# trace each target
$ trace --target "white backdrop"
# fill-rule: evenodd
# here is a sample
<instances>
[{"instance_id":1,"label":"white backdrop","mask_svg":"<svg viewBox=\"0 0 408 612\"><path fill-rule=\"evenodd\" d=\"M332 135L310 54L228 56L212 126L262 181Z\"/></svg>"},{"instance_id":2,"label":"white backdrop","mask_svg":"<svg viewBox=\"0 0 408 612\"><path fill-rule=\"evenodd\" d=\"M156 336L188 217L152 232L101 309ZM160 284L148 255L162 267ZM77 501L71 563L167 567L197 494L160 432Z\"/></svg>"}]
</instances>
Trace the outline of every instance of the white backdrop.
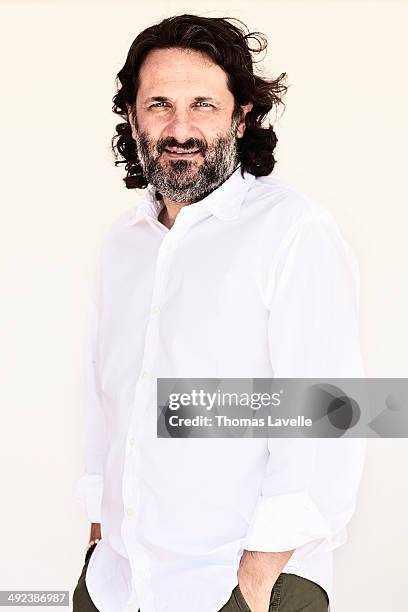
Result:
<instances>
[{"instance_id":1,"label":"white backdrop","mask_svg":"<svg viewBox=\"0 0 408 612\"><path fill-rule=\"evenodd\" d=\"M408 2L302 2L202 0L194 1L108 1L0 2L1 90L1 238L1 376L0 478L2 486L0 532L0 589L67 589L72 593L80 573L89 527L74 498L74 486L84 467L80 440L83 400L86 309L100 241L113 220L140 196L122 184L123 167L115 168L109 146L117 118L111 111L115 75L122 66L130 43L141 29L173 13L193 12L210 16L235 16L269 36L269 50L264 66L274 76L287 71L290 87L285 97L286 109L274 126L279 139L275 174L317 199L332 211L359 258L362 285L361 302L362 343L368 377L407 377L407 227L406 148L408 140L406 113L408 106L406 76ZM408 440L371 440L358 508L349 528L349 542L335 553L335 596L332 612L402 610L406 604L407 490L404 466L408 459Z\"/></svg>"}]
</instances>

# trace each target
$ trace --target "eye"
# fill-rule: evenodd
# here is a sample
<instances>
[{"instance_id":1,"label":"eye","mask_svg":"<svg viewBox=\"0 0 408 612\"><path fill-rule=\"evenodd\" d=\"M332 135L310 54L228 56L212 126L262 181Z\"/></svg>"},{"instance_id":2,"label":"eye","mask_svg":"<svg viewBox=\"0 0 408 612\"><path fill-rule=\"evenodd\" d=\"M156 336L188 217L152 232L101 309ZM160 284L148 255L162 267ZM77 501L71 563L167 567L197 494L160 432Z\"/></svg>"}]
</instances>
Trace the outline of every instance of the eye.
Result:
<instances>
[{"instance_id":1,"label":"eye","mask_svg":"<svg viewBox=\"0 0 408 612\"><path fill-rule=\"evenodd\" d=\"M213 107L213 105L207 102L201 101L199 102L197 102L196 105L204 105L205 109L207 107Z\"/></svg>"},{"instance_id":2,"label":"eye","mask_svg":"<svg viewBox=\"0 0 408 612\"><path fill-rule=\"evenodd\" d=\"M155 103L154 103L148 107L150 108L160 108L164 107L161 105L166 105L167 103L163 101L159 101Z\"/></svg>"}]
</instances>

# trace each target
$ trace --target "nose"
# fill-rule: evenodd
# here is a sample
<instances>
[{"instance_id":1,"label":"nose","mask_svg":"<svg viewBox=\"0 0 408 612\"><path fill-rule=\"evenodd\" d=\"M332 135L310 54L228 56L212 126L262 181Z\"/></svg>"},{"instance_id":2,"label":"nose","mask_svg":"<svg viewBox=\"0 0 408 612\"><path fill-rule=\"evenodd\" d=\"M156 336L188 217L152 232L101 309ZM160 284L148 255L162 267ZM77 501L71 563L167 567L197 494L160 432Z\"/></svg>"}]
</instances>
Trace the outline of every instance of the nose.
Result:
<instances>
[{"instance_id":1,"label":"nose","mask_svg":"<svg viewBox=\"0 0 408 612\"><path fill-rule=\"evenodd\" d=\"M165 131L165 136L169 137L170 136L176 139L181 144L191 138L200 138L200 136L190 114L187 109L179 107L180 108L175 109Z\"/></svg>"}]
</instances>

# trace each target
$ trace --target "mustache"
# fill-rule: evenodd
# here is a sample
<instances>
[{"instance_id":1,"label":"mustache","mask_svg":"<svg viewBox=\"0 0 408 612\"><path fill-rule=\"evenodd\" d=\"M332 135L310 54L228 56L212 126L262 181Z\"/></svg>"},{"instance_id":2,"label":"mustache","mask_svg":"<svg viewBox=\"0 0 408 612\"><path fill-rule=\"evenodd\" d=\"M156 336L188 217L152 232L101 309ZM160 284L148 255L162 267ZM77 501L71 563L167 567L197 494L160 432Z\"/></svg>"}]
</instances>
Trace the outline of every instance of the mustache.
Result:
<instances>
[{"instance_id":1,"label":"mustache","mask_svg":"<svg viewBox=\"0 0 408 612\"><path fill-rule=\"evenodd\" d=\"M179 143L176 139L171 137L167 137L159 140L156 145L157 151L161 154L165 148L172 147L177 148L188 151L189 150L197 150L201 152L205 152L208 148L208 144L199 139L193 138L189 139L183 143Z\"/></svg>"}]
</instances>

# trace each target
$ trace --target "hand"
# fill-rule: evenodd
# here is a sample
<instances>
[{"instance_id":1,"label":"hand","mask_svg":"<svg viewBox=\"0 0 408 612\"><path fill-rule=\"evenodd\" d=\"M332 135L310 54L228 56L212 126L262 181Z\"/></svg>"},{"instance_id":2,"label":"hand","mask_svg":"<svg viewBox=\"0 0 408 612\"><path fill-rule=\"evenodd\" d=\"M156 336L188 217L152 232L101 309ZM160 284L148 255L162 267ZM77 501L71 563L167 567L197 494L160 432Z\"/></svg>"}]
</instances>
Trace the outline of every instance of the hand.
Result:
<instances>
[{"instance_id":1,"label":"hand","mask_svg":"<svg viewBox=\"0 0 408 612\"><path fill-rule=\"evenodd\" d=\"M89 541L97 539L101 539L101 524L99 523L91 523L91 527Z\"/></svg>"}]
</instances>

